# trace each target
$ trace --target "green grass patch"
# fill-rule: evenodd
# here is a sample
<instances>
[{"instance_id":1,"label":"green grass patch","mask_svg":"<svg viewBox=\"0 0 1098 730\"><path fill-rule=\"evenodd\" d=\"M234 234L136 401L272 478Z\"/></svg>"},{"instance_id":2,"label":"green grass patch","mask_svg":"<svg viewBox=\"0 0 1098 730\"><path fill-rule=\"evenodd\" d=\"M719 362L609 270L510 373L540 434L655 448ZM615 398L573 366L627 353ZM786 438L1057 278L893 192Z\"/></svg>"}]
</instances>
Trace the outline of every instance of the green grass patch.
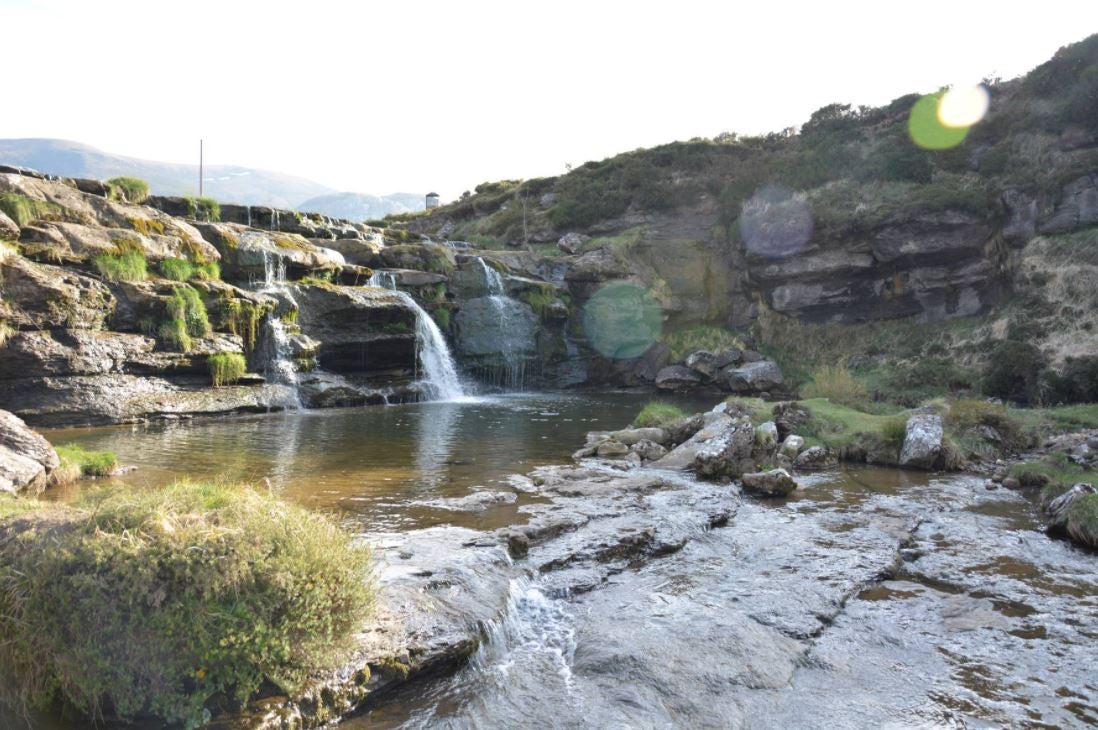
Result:
<instances>
[{"instance_id":1,"label":"green grass patch","mask_svg":"<svg viewBox=\"0 0 1098 730\"><path fill-rule=\"evenodd\" d=\"M370 554L329 518L243 486L182 482L160 489L105 489L82 495L75 506L58 506L42 517L7 518L0 527L20 536L3 542L0 561L0 691L11 704L43 709L66 703L93 719L106 709L124 720L150 715L161 722L196 727L209 719L207 701L222 695L244 702L267 683L282 692L298 691L310 674L339 665L369 618L374 597Z\"/></svg>"},{"instance_id":2,"label":"green grass patch","mask_svg":"<svg viewBox=\"0 0 1098 730\"><path fill-rule=\"evenodd\" d=\"M895 450L897 456L906 431L906 417L902 415L871 414L843 404L835 403L823 398L803 400L801 404L808 408L811 417L798 434L804 436L811 437L821 444L842 452L852 447L866 448L883 447Z\"/></svg>"},{"instance_id":3,"label":"green grass patch","mask_svg":"<svg viewBox=\"0 0 1098 730\"><path fill-rule=\"evenodd\" d=\"M653 401L645 405L635 418L633 423L634 427L661 427L675 422L688 416L682 409L673 404L661 401Z\"/></svg>"},{"instance_id":4,"label":"green grass patch","mask_svg":"<svg viewBox=\"0 0 1098 730\"><path fill-rule=\"evenodd\" d=\"M246 372L247 368L246 361L242 354L229 352L212 354L208 359L208 366L213 387L219 387L238 382Z\"/></svg>"},{"instance_id":5,"label":"green grass patch","mask_svg":"<svg viewBox=\"0 0 1098 730\"><path fill-rule=\"evenodd\" d=\"M452 319L452 313L449 309L442 307L432 310L431 315L437 325L443 332L449 331Z\"/></svg>"},{"instance_id":6,"label":"green grass patch","mask_svg":"<svg viewBox=\"0 0 1098 730\"><path fill-rule=\"evenodd\" d=\"M219 327L228 331L242 338L247 352L251 352L255 346L258 334L259 325L262 319L268 312L270 308L245 299L234 298L227 293L218 302L217 310Z\"/></svg>"},{"instance_id":7,"label":"green grass patch","mask_svg":"<svg viewBox=\"0 0 1098 730\"><path fill-rule=\"evenodd\" d=\"M163 277L171 280L183 282L195 280L220 280L220 267L216 260L200 264L194 263L186 259L176 258L168 258L159 262L157 266L159 272Z\"/></svg>"},{"instance_id":8,"label":"green grass patch","mask_svg":"<svg viewBox=\"0 0 1098 730\"><path fill-rule=\"evenodd\" d=\"M108 188L108 197L114 200L122 200L129 203L138 204L144 203L148 198L150 191L148 183L140 178L125 176L119 176L105 181Z\"/></svg>"},{"instance_id":9,"label":"green grass patch","mask_svg":"<svg viewBox=\"0 0 1098 730\"><path fill-rule=\"evenodd\" d=\"M188 217L197 220L203 220L207 222L216 222L220 221L220 207L218 201L212 198L206 197L185 197L188 208Z\"/></svg>"},{"instance_id":10,"label":"green grass patch","mask_svg":"<svg viewBox=\"0 0 1098 730\"><path fill-rule=\"evenodd\" d=\"M54 203L36 200L16 193L2 193L0 197L0 209L21 228L26 226L38 220L49 219L58 219L62 217L62 208Z\"/></svg>"},{"instance_id":11,"label":"green grass patch","mask_svg":"<svg viewBox=\"0 0 1098 730\"><path fill-rule=\"evenodd\" d=\"M111 475L118 466L117 455L110 451L90 451L75 443L70 443L55 447L61 463L60 470L63 475L60 481L69 481L73 478L82 477L102 477Z\"/></svg>"},{"instance_id":12,"label":"green grass patch","mask_svg":"<svg viewBox=\"0 0 1098 730\"><path fill-rule=\"evenodd\" d=\"M672 332L664 332L663 340L670 350L672 362L677 362L681 361L694 351L705 350L714 353L729 347L743 347L741 340L733 332L720 327L709 325L696 325Z\"/></svg>"},{"instance_id":13,"label":"green grass patch","mask_svg":"<svg viewBox=\"0 0 1098 730\"><path fill-rule=\"evenodd\" d=\"M863 383L857 379L849 369L841 365L826 365L815 371L812 376L811 380L802 390L804 397L812 399L823 398L844 405L853 406L866 400L868 396L867 390Z\"/></svg>"},{"instance_id":14,"label":"green grass patch","mask_svg":"<svg viewBox=\"0 0 1098 730\"><path fill-rule=\"evenodd\" d=\"M1094 478L1094 472L1086 470L1074 463L1063 453L1051 452L1038 461L1015 464L1008 469L1008 474L1018 479L1022 486L1040 487L1061 493L1076 483Z\"/></svg>"},{"instance_id":15,"label":"green grass patch","mask_svg":"<svg viewBox=\"0 0 1098 730\"><path fill-rule=\"evenodd\" d=\"M188 285L184 284L175 287L165 306L165 318L160 325L157 332L159 337L183 352L189 352L192 346L192 338L208 336L212 330L205 305L197 291Z\"/></svg>"},{"instance_id":16,"label":"green grass patch","mask_svg":"<svg viewBox=\"0 0 1098 730\"><path fill-rule=\"evenodd\" d=\"M768 421L772 420L773 410L772 404L765 401L760 398L749 398L733 396L725 398L726 412L730 414L741 413L748 415L753 425L757 426Z\"/></svg>"},{"instance_id":17,"label":"green grass patch","mask_svg":"<svg viewBox=\"0 0 1098 730\"><path fill-rule=\"evenodd\" d=\"M147 276L147 262L143 252L140 248L118 245L118 252L108 254L99 254L93 257L92 262L95 268L102 277L112 282L127 281L144 281Z\"/></svg>"}]
</instances>

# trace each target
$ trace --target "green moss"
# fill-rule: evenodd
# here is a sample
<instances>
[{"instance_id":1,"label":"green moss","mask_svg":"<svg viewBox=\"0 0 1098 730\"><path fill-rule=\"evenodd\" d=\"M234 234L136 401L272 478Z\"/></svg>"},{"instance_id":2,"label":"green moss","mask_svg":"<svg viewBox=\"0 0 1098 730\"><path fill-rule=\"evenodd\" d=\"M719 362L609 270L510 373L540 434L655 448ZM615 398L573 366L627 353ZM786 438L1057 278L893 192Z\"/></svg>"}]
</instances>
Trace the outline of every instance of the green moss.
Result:
<instances>
[{"instance_id":1,"label":"green moss","mask_svg":"<svg viewBox=\"0 0 1098 730\"><path fill-rule=\"evenodd\" d=\"M216 222L220 221L220 207L218 201L212 198L206 197L185 197L188 208L188 217L198 220L203 220L207 222Z\"/></svg>"},{"instance_id":2,"label":"green moss","mask_svg":"<svg viewBox=\"0 0 1098 730\"><path fill-rule=\"evenodd\" d=\"M1046 455L1041 460L1012 465L1008 470L1009 475L1017 478L1023 486L1051 486L1065 490L1077 482L1093 478L1093 472L1089 472L1078 465L1070 461L1065 454L1058 452L1053 452Z\"/></svg>"},{"instance_id":3,"label":"green moss","mask_svg":"<svg viewBox=\"0 0 1098 730\"><path fill-rule=\"evenodd\" d=\"M84 495L75 507L53 507L53 519L12 523L22 539L6 541L0 557L0 691L8 701L46 708L62 700L93 718L106 705L123 720L151 716L161 723L197 726L208 719L207 702L220 695L243 703L267 682L286 693L300 689L311 674L340 665L372 611L373 594L370 553L328 518L245 487L181 482L161 489L109 489Z\"/></svg>"},{"instance_id":4,"label":"green moss","mask_svg":"<svg viewBox=\"0 0 1098 730\"><path fill-rule=\"evenodd\" d=\"M216 280L220 278L220 267L216 260L201 264L197 264L185 259L169 258L158 262L158 270L163 277L171 280L183 282L194 280Z\"/></svg>"},{"instance_id":5,"label":"green moss","mask_svg":"<svg viewBox=\"0 0 1098 730\"><path fill-rule=\"evenodd\" d=\"M251 352L254 349L258 334L259 324L270 308L247 300L234 298L227 293L218 301L218 326L242 338L247 352Z\"/></svg>"},{"instance_id":6,"label":"green moss","mask_svg":"<svg viewBox=\"0 0 1098 730\"><path fill-rule=\"evenodd\" d=\"M384 334L407 334L411 332L411 329L407 323L401 322L391 322L383 325L382 330Z\"/></svg>"},{"instance_id":7,"label":"green moss","mask_svg":"<svg viewBox=\"0 0 1098 730\"><path fill-rule=\"evenodd\" d=\"M229 352L212 354L208 359L208 366L213 387L219 387L238 382L243 376L247 370L246 361L242 354Z\"/></svg>"},{"instance_id":8,"label":"green moss","mask_svg":"<svg viewBox=\"0 0 1098 730\"><path fill-rule=\"evenodd\" d=\"M125 176L121 176L107 180L108 195L111 199L124 201L135 204L140 204L146 201L150 192L148 183L140 178Z\"/></svg>"},{"instance_id":9,"label":"green moss","mask_svg":"<svg viewBox=\"0 0 1098 730\"><path fill-rule=\"evenodd\" d=\"M77 444L70 443L55 447L61 463L60 469L64 472L73 473L81 476L90 477L96 477L109 476L118 466L117 456L113 452L107 451L89 451Z\"/></svg>"},{"instance_id":10,"label":"green moss","mask_svg":"<svg viewBox=\"0 0 1098 730\"><path fill-rule=\"evenodd\" d=\"M537 287L529 288L519 293L519 299L528 304L538 317L543 321L547 320L552 311L553 305L557 300L556 291L550 286Z\"/></svg>"},{"instance_id":11,"label":"green moss","mask_svg":"<svg viewBox=\"0 0 1098 730\"><path fill-rule=\"evenodd\" d=\"M444 332L449 331L452 319L452 313L449 309L442 307L432 310L431 314L439 328Z\"/></svg>"},{"instance_id":12,"label":"green moss","mask_svg":"<svg viewBox=\"0 0 1098 730\"><path fill-rule=\"evenodd\" d=\"M159 337L184 352L188 352L192 345L192 338L208 336L212 330L205 305L197 291L186 284L175 287L165 306L165 318L158 330Z\"/></svg>"},{"instance_id":13,"label":"green moss","mask_svg":"<svg viewBox=\"0 0 1098 730\"><path fill-rule=\"evenodd\" d=\"M133 229L139 233L146 236L157 235L164 235L166 228L165 224L161 221L155 218L131 217L127 219Z\"/></svg>"},{"instance_id":14,"label":"green moss","mask_svg":"<svg viewBox=\"0 0 1098 730\"><path fill-rule=\"evenodd\" d=\"M13 220L20 228L24 227L38 220L56 220L63 218L63 212L60 206L50 202L36 200L16 193L2 193L0 197L0 210Z\"/></svg>"},{"instance_id":15,"label":"green moss","mask_svg":"<svg viewBox=\"0 0 1098 730\"><path fill-rule=\"evenodd\" d=\"M686 413L676 405L661 401L652 401L645 405L635 418L633 423L634 427L661 427L672 423L686 417Z\"/></svg>"}]
</instances>

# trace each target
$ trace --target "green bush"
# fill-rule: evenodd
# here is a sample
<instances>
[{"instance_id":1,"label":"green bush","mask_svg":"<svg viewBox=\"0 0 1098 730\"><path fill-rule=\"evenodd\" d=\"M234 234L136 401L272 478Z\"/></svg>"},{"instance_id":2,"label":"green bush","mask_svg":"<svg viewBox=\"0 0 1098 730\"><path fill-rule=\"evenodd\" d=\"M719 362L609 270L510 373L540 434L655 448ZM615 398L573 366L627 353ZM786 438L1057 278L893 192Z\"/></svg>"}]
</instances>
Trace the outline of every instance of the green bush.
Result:
<instances>
[{"instance_id":1,"label":"green bush","mask_svg":"<svg viewBox=\"0 0 1098 730\"><path fill-rule=\"evenodd\" d=\"M150 192L148 183L140 178L125 176L119 176L106 181L110 197L116 200L120 199L133 204L140 204L146 201Z\"/></svg>"},{"instance_id":2,"label":"green bush","mask_svg":"<svg viewBox=\"0 0 1098 730\"><path fill-rule=\"evenodd\" d=\"M1060 373L1049 369L1041 373L1040 380L1041 400L1047 403L1061 404L1098 402L1098 356L1085 356L1068 359Z\"/></svg>"},{"instance_id":3,"label":"green bush","mask_svg":"<svg viewBox=\"0 0 1098 730\"><path fill-rule=\"evenodd\" d=\"M99 274L104 278L112 282L125 281L143 281L147 276L147 262L142 251L134 249L127 249L113 254L100 254L93 257L92 262Z\"/></svg>"},{"instance_id":4,"label":"green bush","mask_svg":"<svg viewBox=\"0 0 1098 730\"><path fill-rule=\"evenodd\" d=\"M1020 402L1036 402L1039 398L1039 376L1045 365L1045 359L1039 349L1030 343L1012 340L1008 340L1001 343L992 353L984 373L983 388L985 393L1008 400Z\"/></svg>"},{"instance_id":5,"label":"green bush","mask_svg":"<svg viewBox=\"0 0 1098 730\"><path fill-rule=\"evenodd\" d=\"M208 365L213 387L221 387L222 385L233 384L240 380L247 370L246 360L243 355L238 353L227 352L213 354L208 359Z\"/></svg>"},{"instance_id":6,"label":"green bush","mask_svg":"<svg viewBox=\"0 0 1098 730\"><path fill-rule=\"evenodd\" d=\"M813 373L811 381L803 389L803 395L807 398L826 398L836 403L851 406L858 404L866 400L868 395L865 387L844 365L823 366Z\"/></svg>"},{"instance_id":7,"label":"green bush","mask_svg":"<svg viewBox=\"0 0 1098 730\"><path fill-rule=\"evenodd\" d=\"M675 422L686 417L686 413L680 408L672 404L660 401L652 401L643 407L634 420L634 427L661 427Z\"/></svg>"},{"instance_id":8,"label":"green bush","mask_svg":"<svg viewBox=\"0 0 1098 730\"><path fill-rule=\"evenodd\" d=\"M123 720L149 715L164 723L203 724L209 717L206 702L225 695L243 703L266 683L286 693L298 690L310 674L339 665L369 616L373 597L370 555L331 519L241 486L182 483L159 489L103 490L84 495L75 507L54 505L40 520L32 513L5 519L0 528L21 538L4 541L0 559L0 693L12 704L48 709L63 701L95 719L106 710Z\"/></svg>"},{"instance_id":9,"label":"green bush","mask_svg":"<svg viewBox=\"0 0 1098 730\"><path fill-rule=\"evenodd\" d=\"M118 466L117 456L112 451L90 451L75 443L71 443L55 447L60 460L59 475L54 481L63 483L82 476L87 477L101 477L111 475Z\"/></svg>"}]
</instances>

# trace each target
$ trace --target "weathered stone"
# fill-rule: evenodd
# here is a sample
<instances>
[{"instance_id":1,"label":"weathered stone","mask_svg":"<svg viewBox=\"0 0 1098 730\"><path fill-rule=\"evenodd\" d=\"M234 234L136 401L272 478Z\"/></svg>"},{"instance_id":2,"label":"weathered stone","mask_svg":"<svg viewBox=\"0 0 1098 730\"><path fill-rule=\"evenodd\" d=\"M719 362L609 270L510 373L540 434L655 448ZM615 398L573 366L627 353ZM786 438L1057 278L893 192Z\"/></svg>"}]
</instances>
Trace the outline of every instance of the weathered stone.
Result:
<instances>
[{"instance_id":1,"label":"weathered stone","mask_svg":"<svg viewBox=\"0 0 1098 730\"><path fill-rule=\"evenodd\" d=\"M1054 499L1045 506L1045 512L1049 519L1049 529L1054 532L1063 532L1078 543L1094 548L1098 546L1098 524L1087 514L1080 515L1078 511L1072 509L1080 499L1093 499L1097 491L1092 483L1077 483L1068 491Z\"/></svg>"},{"instance_id":2,"label":"weathered stone","mask_svg":"<svg viewBox=\"0 0 1098 730\"><path fill-rule=\"evenodd\" d=\"M764 472L755 472L742 474L741 480L744 490L750 493L768 497L785 497L799 486L785 469L774 469Z\"/></svg>"},{"instance_id":3,"label":"weathered stone","mask_svg":"<svg viewBox=\"0 0 1098 730\"><path fill-rule=\"evenodd\" d=\"M766 360L750 362L740 367L730 367L721 371L724 381L729 389L737 393L756 393L773 390L781 387L784 382L781 371L774 362Z\"/></svg>"},{"instance_id":4,"label":"weathered stone","mask_svg":"<svg viewBox=\"0 0 1098 730\"><path fill-rule=\"evenodd\" d=\"M789 434L782 442L780 448L780 453L790 459L796 459L804 445L805 442L803 437L793 434Z\"/></svg>"},{"instance_id":5,"label":"weathered stone","mask_svg":"<svg viewBox=\"0 0 1098 730\"><path fill-rule=\"evenodd\" d=\"M599 444L596 448L596 454L601 458L620 458L625 456L630 453L629 447L617 440L609 439Z\"/></svg>"},{"instance_id":6,"label":"weathered stone","mask_svg":"<svg viewBox=\"0 0 1098 730\"><path fill-rule=\"evenodd\" d=\"M465 301L453 321L456 350L463 361L495 376L502 382L518 377L525 363L533 361L538 355L537 335L541 321L528 304L514 299L498 296L484 296Z\"/></svg>"},{"instance_id":7,"label":"weathered stone","mask_svg":"<svg viewBox=\"0 0 1098 730\"><path fill-rule=\"evenodd\" d=\"M722 366L720 358L709 351L699 350L688 355L685 361L685 365L708 379L712 379L721 368L732 363L726 363Z\"/></svg>"},{"instance_id":8,"label":"weathered stone","mask_svg":"<svg viewBox=\"0 0 1098 730\"><path fill-rule=\"evenodd\" d=\"M1020 489L1022 486L1021 481L1017 478L1008 476L1008 477L1003 478L1000 482L1004 488L1015 490Z\"/></svg>"},{"instance_id":9,"label":"weathered stone","mask_svg":"<svg viewBox=\"0 0 1098 730\"><path fill-rule=\"evenodd\" d=\"M688 367L680 365L672 365L663 368L657 373L655 381L657 387L664 390L689 390L701 384L702 380L698 373Z\"/></svg>"},{"instance_id":10,"label":"weathered stone","mask_svg":"<svg viewBox=\"0 0 1098 730\"><path fill-rule=\"evenodd\" d=\"M942 450L943 429L941 419L937 414L917 414L910 417L907 422L905 436L900 455L900 466L913 468L930 469L934 468L938 461Z\"/></svg>"},{"instance_id":11,"label":"weathered stone","mask_svg":"<svg viewBox=\"0 0 1098 730\"><path fill-rule=\"evenodd\" d=\"M823 446L816 445L809 448L798 455L794 461L794 468L805 471L829 468L837 465L838 461L837 456L829 449Z\"/></svg>"},{"instance_id":12,"label":"weathered stone","mask_svg":"<svg viewBox=\"0 0 1098 730\"><path fill-rule=\"evenodd\" d=\"M643 440L647 440L660 444L665 444L668 440L668 434L664 429L655 427L644 427L642 428L625 429L614 432L609 436L615 439L626 445L631 446Z\"/></svg>"},{"instance_id":13,"label":"weathered stone","mask_svg":"<svg viewBox=\"0 0 1098 730\"><path fill-rule=\"evenodd\" d=\"M560 237L557 243L558 248L562 251L568 254L576 254L586 241L590 240L590 236L574 232L570 232Z\"/></svg>"},{"instance_id":14,"label":"weathered stone","mask_svg":"<svg viewBox=\"0 0 1098 730\"><path fill-rule=\"evenodd\" d=\"M114 310L115 301L107 287L101 282L60 267L34 263L18 255L9 255L0 262L0 290L12 311L7 323L23 328L44 329L66 328L81 329L101 329Z\"/></svg>"},{"instance_id":15,"label":"weathered stone","mask_svg":"<svg viewBox=\"0 0 1098 730\"><path fill-rule=\"evenodd\" d=\"M810 415L807 409L797 402L778 403L773 409L774 421L778 429L779 438L784 440L792 433L798 430L808 422Z\"/></svg>"},{"instance_id":16,"label":"weathered stone","mask_svg":"<svg viewBox=\"0 0 1098 730\"><path fill-rule=\"evenodd\" d=\"M0 492L17 493L24 491L35 493L41 492L46 486L49 474L59 466L59 459L53 448L46 439L26 426L22 419L7 411L0 410Z\"/></svg>"},{"instance_id":17,"label":"weathered stone","mask_svg":"<svg viewBox=\"0 0 1098 730\"><path fill-rule=\"evenodd\" d=\"M751 465L754 442L754 431L748 418L733 419L724 414L713 414L704 427L653 465L658 468L677 469L690 469L703 478L736 477Z\"/></svg>"},{"instance_id":18,"label":"weathered stone","mask_svg":"<svg viewBox=\"0 0 1098 730\"><path fill-rule=\"evenodd\" d=\"M758 426L755 430L755 439L756 445L766 449L772 450L777 446L778 438L778 431L775 423L770 420Z\"/></svg>"},{"instance_id":19,"label":"weathered stone","mask_svg":"<svg viewBox=\"0 0 1098 730\"><path fill-rule=\"evenodd\" d=\"M675 422L664 427L668 437L668 444L680 444L688 440L702 428L705 426L705 417L701 414L693 414L695 415L685 417Z\"/></svg>"},{"instance_id":20,"label":"weathered stone","mask_svg":"<svg viewBox=\"0 0 1098 730\"><path fill-rule=\"evenodd\" d=\"M2 211L0 211L0 240L17 240L20 235L20 228L15 222Z\"/></svg>"},{"instance_id":21,"label":"weathered stone","mask_svg":"<svg viewBox=\"0 0 1098 730\"><path fill-rule=\"evenodd\" d=\"M641 440L630 446L632 452L640 456L645 462L656 461L663 458L668 453L666 448L659 443L648 440Z\"/></svg>"}]
</instances>

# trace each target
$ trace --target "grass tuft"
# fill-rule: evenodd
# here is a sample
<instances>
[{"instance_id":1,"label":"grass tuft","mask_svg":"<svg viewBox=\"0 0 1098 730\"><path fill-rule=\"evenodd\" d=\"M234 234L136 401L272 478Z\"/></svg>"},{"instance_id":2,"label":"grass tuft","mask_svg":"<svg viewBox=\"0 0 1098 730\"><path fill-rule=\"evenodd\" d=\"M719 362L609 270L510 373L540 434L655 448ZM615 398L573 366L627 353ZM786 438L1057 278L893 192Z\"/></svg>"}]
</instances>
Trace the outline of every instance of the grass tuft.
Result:
<instances>
[{"instance_id":1,"label":"grass tuft","mask_svg":"<svg viewBox=\"0 0 1098 730\"><path fill-rule=\"evenodd\" d=\"M669 403L660 401L652 401L643 407L634 420L634 427L661 427L672 423L686 417L686 413L679 407Z\"/></svg>"},{"instance_id":2,"label":"grass tuft","mask_svg":"<svg viewBox=\"0 0 1098 730\"><path fill-rule=\"evenodd\" d=\"M310 674L339 665L370 614L374 596L370 555L331 519L243 486L182 482L159 489L104 489L83 495L75 506L58 506L0 520L0 543L0 685L0 693L9 703L36 708L53 707L59 700L96 719L106 710L123 720L152 716L162 723L197 726L209 720L208 701L221 696L244 702L266 684L288 693L301 688Z\"/></svg>"},{"instance_id":3,"label":"grass tuft","mask_svg":"<svg viewBox=\"0 0 1098 730\"><path fill-rule=\"evenodd\" d=\"M807 398L825 398L837 403L849 406L853 406L866 400L868 396L865 386L853 375L849 369L841 365L828 365L820 368L813 373L811 381L803 389L803 395Z\"/></svg>"},{"instance_id":4,"label":"grass tuft","mask_svg":"<svg viewBox=\"0 0 1098 730\"><path fill-rule=\"evenodd\" d=\"M219 387L238 382L247 370L245 357L238 353L227 352L212 354L207 360L213 387Z\"/></svg>"},{"instance_id":5,"label":"grass tuft","mask_svg":"<svg viewBox=\"0 0 1098 730\"><path fill-rule=\"evenodd\" d=\"M150 192L149 186L147 182L139 178L127 176L119 176L105 181L108 188L108 196L114 200L121 200L135 204L140 204L146 201Z\"/></svg>"},{"instance_id":6,"label":"grass tuft","mask_svg":"<svg viewBox=\"0 0 1098 730\"><path fill-rule=\"evenodd\" d=\"M61 484L79 477L102 477L111 475L118 466L117 455L110 451L90 451L74 443L54 447L61 461L60 469L61 475L56 481Z\"/></svg>"}]
</instances>

